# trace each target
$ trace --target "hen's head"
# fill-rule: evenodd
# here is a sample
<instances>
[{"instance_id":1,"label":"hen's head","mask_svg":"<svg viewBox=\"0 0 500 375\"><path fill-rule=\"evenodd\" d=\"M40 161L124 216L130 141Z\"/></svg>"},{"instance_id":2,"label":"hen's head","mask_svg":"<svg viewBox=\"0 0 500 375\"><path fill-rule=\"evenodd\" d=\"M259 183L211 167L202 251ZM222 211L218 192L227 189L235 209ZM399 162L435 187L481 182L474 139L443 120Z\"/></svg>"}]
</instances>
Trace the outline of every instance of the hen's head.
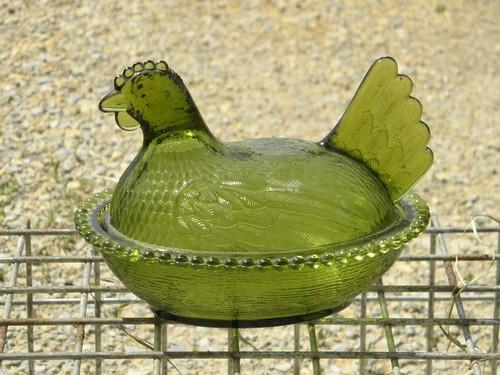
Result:
<instances>
[{"instance_id":1,"label":"hen's head","mask_svg":"<svg viewBox=\"0 0 500 375\"><path fill-rule=\"evenodd\" d=\"M127 130L133 130L142 127L144 131L152 133L160 133L166 130L182 129L188 127L196 108L187 89L179 76L163 61L156 63L148 61L144 63L137 63L123 71L122 75L117 76L114 81L115 90L103 98L99 104L99 108L105 112L115 112L115 119L120 128Z\"/></svg>"}]
</instances>

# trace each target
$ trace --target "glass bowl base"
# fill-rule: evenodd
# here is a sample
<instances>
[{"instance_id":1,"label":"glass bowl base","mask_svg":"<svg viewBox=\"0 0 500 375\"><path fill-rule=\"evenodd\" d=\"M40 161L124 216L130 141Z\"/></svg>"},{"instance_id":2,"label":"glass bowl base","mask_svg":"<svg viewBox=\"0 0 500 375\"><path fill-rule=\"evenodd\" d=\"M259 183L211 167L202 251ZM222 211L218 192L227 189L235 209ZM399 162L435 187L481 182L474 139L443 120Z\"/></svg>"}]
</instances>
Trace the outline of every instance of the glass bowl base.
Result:
<instances>
[{"instance_id":1,"label":"glass bowl base","mask_svg":"<svg viewBox=\"0 0 500 375\"><path fill-rule=\"evenodd\" d=\"M151 306L150 307L151 311L158 317L163 320L169 322L185 324L196 326L210 327L215 328L259 328L288 325L313 321L343 310L349 306L352 301L346 303L336 307L300 316L283 317L266 319L252 320L219 320L196 318L177 316L165 311L158 310Z\"/></svg>"},{"instance_id":2,"label":"glass bowl base","mask_svg":"<svg viewBox=\"0 0 500 375\"><path fill-rule=\"evenodd\" d=\"M100 252L110 269L129 290L156 310L161 318L183 323L215 327L263 327L288 324L313 320L343 309L355 297L367 289L389 269L396 260L405 244L423 231L428 223L429 213L427 206L416 194L411 194L396 205L404 217L401 222L371 235L352 242L298 250L251 253L222 253L186 249L168 248L138 241L107 227L112 191L107 191L96 196L82 205L75 213L75 224L80 234Z\"/></svg>"}]
</instances>

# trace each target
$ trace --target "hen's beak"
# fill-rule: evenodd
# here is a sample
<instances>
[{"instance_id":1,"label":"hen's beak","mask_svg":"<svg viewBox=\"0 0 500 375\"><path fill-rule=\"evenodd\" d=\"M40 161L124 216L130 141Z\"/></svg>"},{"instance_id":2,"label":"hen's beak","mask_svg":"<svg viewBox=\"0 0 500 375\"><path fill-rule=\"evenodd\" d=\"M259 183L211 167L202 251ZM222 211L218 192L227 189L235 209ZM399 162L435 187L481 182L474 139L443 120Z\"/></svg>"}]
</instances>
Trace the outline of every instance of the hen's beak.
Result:
<instances>
[{"instance_id":1,"label":"hen's beak","mask_svg":"<svg viewBox=\"0 0 500 375\"><path fill-rule=\"evenodd\" d=\"M99 105L99 109L104 112L115 112L115 120L118 125L121 129L129 131L134 130L140 127L140 124L132 117L127 113L127 101L125 95L117 91L113 91L107 95L100 101Z\"/></svg>"},{"instance_id":2,"label":"hen's beak","mask_svg":"<svg viewBox=\"0 0 500 375\"><path fill-rule=\"evenodd\" d=\"M122 93L117 91L113 91L107 95L100 101L99 105L99 109L104 112L121 112L127 110L127 101L125 97Z\"/></svg>"}]
</instances>

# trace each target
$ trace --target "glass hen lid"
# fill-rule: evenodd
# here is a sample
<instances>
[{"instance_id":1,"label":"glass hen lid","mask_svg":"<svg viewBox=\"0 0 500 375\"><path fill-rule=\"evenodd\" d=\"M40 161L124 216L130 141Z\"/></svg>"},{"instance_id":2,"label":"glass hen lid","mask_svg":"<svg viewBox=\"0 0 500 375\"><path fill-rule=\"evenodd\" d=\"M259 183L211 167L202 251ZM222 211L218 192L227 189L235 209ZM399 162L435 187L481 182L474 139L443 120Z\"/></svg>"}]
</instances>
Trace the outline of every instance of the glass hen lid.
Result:
<instances>
[{"instance_id":1,"label":"glass hen lid","mask_svg":"<svg viewBox=\"0 0 500 375\"><path fill-rule=\"evenodd\" d=\"M115 90L101 101L100 107L103 111L115 113L116 121L121 128L131 130L141 128L144 134L144 145L115 188L106 222L109 231L125 237L128 241L166 247L212 252L235 252L240 253L288 251L340 244L361 239L400 224L405 215L395 204L432 164L432 153L425 146L429 138L429 129L420 121L421 107L417 100L409 97L411 82L407 77L397 74L396 63L387 57L374 64L337 127L319 143L290 139L261 139L222 143L210 133L184 83L164 62L136 64L115 79Z\"/></svg>"}]
</instances>

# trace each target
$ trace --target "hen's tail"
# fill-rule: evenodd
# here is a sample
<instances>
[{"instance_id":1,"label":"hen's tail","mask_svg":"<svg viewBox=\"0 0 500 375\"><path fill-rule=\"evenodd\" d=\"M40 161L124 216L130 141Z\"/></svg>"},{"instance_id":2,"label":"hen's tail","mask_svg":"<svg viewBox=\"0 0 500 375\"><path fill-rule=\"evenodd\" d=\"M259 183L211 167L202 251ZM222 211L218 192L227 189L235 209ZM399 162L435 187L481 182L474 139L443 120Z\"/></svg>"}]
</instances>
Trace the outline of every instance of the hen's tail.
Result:
<instances>
[{"instance_id":1,"label":"hen's tail","mask_svg":"<svg viewBox=\"0 0 500 375\"><path fill-rule=\"evenodd\" d=\"M321 141L321 145L341 152L363 163L378 175L387 188L393 201L399 200L425 173L431 166L433 159L432 151L426 147L430 137L430 131L426 124L420 121L422 107L418 100L410 96L412 85L411 80L406 76L398 74L396 61L389 57L377 59L366 75L346 111L334 129Z\"/></svg>"}]
</instances>

